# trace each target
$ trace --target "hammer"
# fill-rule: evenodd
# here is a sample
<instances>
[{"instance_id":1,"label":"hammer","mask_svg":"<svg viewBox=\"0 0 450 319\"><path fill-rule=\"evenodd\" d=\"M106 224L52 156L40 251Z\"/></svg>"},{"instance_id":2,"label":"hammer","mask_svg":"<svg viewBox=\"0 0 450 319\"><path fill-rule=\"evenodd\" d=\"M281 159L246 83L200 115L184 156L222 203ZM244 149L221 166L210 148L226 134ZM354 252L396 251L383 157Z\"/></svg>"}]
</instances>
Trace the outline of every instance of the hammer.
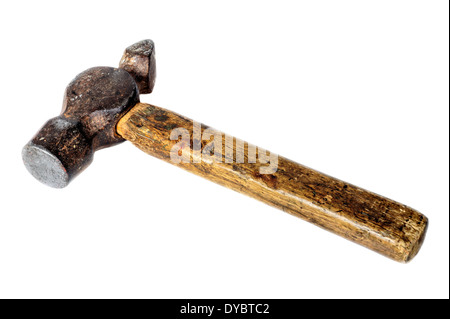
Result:
<instances>
[{"instance_id":1,"label":"hammer","mask_svg":"<svg viewBox=\"0 0 450 319\"><path fill-rule=\"evenodd\" d=\"M311 169L281 156L274 154L173 112L153 105L140 103L139 94L151 93L155 82L156 72L154 43L150 40L144 40L126 48L118 68L108 67L94 67L79 74L66 88L61 115L49 120L23 148L22 155L25 166L32 175L41 182L55 188L64 188L92 162L94 151L128 140L146 153L226 187L254 198L305 220L399 262L407 263L417 254L424 240L429 219L412 208Z\"/></svg>"}]
</instances>

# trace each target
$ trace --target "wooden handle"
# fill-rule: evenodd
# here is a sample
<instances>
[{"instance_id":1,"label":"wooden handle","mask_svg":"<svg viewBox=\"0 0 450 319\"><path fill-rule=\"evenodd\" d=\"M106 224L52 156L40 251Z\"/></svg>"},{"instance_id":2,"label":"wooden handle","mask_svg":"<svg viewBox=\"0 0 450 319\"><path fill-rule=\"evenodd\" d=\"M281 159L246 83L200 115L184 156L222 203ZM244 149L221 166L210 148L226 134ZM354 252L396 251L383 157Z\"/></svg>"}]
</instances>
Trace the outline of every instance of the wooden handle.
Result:
<instances>
[{"instance_id":1,"label":"wooden handle","mask_svg":"<svg viewBox=\"0 0 450 319\"><path fill-rule=\"evenodd\" d=\"M255 150L254 146L232 137L217 132L204 125L199 124L176 113L151 105L142 103L137 105L120 120L117 127L117 133L147 153L224 186L257 199L375 251L400 262L408 262L417 254L424 239L428 222L426 217L409 207L326 175L279 156L275 173L271 167L275 159L270 163L266 152L260 149L256 149L257 157L256 164L253 155ZM218 144L214 144L214 139L221 142L222 147L218 157L209 156L213 144L219 150Z\"/></svg>"}]
</instances>

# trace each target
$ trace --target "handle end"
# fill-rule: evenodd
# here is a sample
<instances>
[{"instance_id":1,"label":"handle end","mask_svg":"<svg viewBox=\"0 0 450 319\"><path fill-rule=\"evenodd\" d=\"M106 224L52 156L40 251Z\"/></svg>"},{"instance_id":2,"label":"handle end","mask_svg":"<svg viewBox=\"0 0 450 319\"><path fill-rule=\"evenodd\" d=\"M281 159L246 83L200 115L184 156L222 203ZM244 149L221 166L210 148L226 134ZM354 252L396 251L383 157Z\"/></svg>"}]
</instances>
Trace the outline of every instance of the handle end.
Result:
<instances>
[{"instance_id":1,"label":"handle end","mask_svg":"<svg viewBox=\"0 0 450 319\"><path fill-rule=\"evenodd\" d=\"M425 239L429 224L429 220L426 216L422 215L423 217L422 227L417 233L417 239L411 244L411 248L404 261L404 263L408 263L417 255L421 248Z\"/></svg>"}]
</instances>

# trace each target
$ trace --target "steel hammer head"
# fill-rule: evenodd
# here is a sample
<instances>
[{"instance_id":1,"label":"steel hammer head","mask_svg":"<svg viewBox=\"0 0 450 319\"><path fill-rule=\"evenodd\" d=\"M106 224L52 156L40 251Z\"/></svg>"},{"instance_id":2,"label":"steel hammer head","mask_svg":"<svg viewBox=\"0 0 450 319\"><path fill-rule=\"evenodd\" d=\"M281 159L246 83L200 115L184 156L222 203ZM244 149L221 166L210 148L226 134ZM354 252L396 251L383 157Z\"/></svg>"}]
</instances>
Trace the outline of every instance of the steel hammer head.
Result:
<instances>
[{"instance_id":1,"label":"steel hammer head","mask_svg":"<svg viewBox=\"0 0 450 319\"><path fill-rule=\"evenodd\" d=\"M22 152L22 158L27 169L36 179L49 186L57 188L63 188L92 162L94 152L99 149L111 146L124 141L116 132L116 125L120 118L139 101L140 87L146 92L150 93L155 81L155 63L153 42L149 40L144 40L128 48L125 52L121 64L127 68L95 67L87 70L78 75L66 88L62 111L60 115L49 120L25 146Z\"/></svg>"},{"instance_id":2,"label":"steel hammer head","mask_svg":"<svg viewBox=\"0 0 450 319\"><path fill-rule=\"evenodd\" d=\"M119 67L130 73L137 82L140 94L147 94L152 92L155 83L156 75L156 68L154 44L152 40L143 40L128 47L123 54Z\"/></svg>"}]
</instances>

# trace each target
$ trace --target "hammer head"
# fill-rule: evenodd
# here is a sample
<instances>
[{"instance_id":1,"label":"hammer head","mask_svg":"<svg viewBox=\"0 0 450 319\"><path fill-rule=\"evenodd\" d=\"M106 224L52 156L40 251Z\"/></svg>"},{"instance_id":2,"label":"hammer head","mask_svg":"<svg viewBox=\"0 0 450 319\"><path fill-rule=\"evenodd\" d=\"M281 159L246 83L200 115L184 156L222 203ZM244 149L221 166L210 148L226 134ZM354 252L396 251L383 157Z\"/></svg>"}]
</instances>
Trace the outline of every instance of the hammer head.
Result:
<instances>
[{"instance_id":1,"label":"hammer head","mask_svg":"<svg viewBox=\"0 0 450 319\"><path fill-rule=\"evenodd\" d=\"M23 149L22 155L25 166L32 175L40 181L52 187L59 188L67 186L69 182L92 162L94 150L114 145L124 140L115 132L115 126L122 115L129 109L139 102L139 96L137 84L129 73L123 70L109 67L94 67L80 74L69 84L65 91L63 107L61 115L49 120Z\"/></svg>"},{"instance_id":2,"label":"hammer head","mask_svg":"<svg viewBox=\"0 0 450 319\"><path fill-rule=\"evenodd\" d=\"M143 40L127 48L120 63L120 68L104 67L91 68L80 74L67 86L65 93L62 111L60 115L48 121L23 149L22 155L25 166L32 175L43 183L56 188L63 188L92 162L94 152L99 149L111 146L124 141L116 132L116 125L120 118L132 107L139 102L139 93L150 93L154 87L156 73L154 49L154 43L150 40Z\"/></svg>"}]
</instances>

